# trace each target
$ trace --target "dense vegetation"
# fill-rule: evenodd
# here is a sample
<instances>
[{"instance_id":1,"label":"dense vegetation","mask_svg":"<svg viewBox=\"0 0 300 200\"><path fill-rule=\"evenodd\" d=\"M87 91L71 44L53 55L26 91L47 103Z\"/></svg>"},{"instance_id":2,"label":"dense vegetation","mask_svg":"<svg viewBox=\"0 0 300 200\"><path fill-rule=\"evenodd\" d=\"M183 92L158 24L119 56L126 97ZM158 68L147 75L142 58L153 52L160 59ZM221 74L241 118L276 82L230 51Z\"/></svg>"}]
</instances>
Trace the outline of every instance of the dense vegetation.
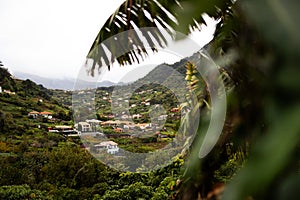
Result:
<instances>
[{"instance_id":1,"label":"dense vegetation","mask_svg":"<svg viewBox=\"0 0 300 200\"><path fill-rule=\"evenodd\" d=\"M226 121L222 136L214 150L203 159L198 158L203 133L200 128L197 136L200 142L195 142L190 150L182 185L178 197L182 199L197 199L209 196L211 188L219 185L214 182L213 175L233 170L235 175L226 185L224 200L239 199L299 199L299 193L296 189L300 183L299 168L299 122L299 77L299 48L300 44L298 20L299 16L299 1L293 0L285 1L240 1L224 0L204 1L190 0L150 1L128 0L114 13L99 32L88 55L95 63L90 67L92 76L96 67L106 67L110 68L111 62L116 61L123 65L139 62L148 53L145 48L149 44L154 44L152 50L156 51L156 44L164 48L166 40L160 30L154 29L145 31L135 28L132 24L139 28L148 27L164 27L173 38L181 37L175 31L187 33L205 23L203 14L219 20L215 31L214 38L206 48L218 65L221 73L229 76L231 80L229 84L234 88L228 95L228 100ZM105 43L106 39L124 31L129 31L128 37L129 43L121 47L127 50L123 55L119 55L119 51L114 50L123 42ZM142 42L135 34L141 30L142 37L146 38L148 44ZM227 146L232 146L232 155L226 158ZM202 111L208 110L210 101L202 107ZM104 47L111 52L106 54ZM197 88L197 83L190 88ZM244 166L239 171L240 165Z\"/></svg>"},{"instance_id":2,"label":"dense vegetation","mask_svg":"<svg viewBox=\"0 0 300 200\"><path fill-rule=\"evenodd\" d=\"M48 90L28 80L24 81L13 78L6 69L0 68L6 76L2 78L2 84L3 90L17 91L13 94L4 93L0 93L1 115L0 146L0 178L0 199L120 199L124 198L131 199L138 197L149 199L164 199L173 195L176 190L176 181L180 175L180 172L183 161L179 156L172 165L159 171L143 174L126 173L119 172L107 167L94 158L83 148L82 144L78 138L67 137L57 133L48 132L47 127L56 124L72 124L70 116L70 103L71 93L57 90ZM46 110L54 113L54 119L38 118L32 118L27 115L31 110L42 111ZM28 94L23 98L22 93L24 84ZM7 81L16 87L8 87ZM24 83L31 82L29 86ZM43 98L47 93L47 99Z\"/></svg>"},{"instance_id":3,"label":"dense vegetation","mask_svg":"<svg viewBox=\"0 0 300 200\"><path fill-rule=\"evenodd\" d=\"M37 85L29 80L18 80L11 76L6 69L0 68L6 75L2 82L3 90L11 89L12 94L4 92L0 94L1 111L0 152L1 159L0 180L0 195L2 199L133 199L137 198L152 199L165 199L177 197L183 171L185 152L174 157L172 164L159 170L145 173L120 172L106 166L94 158L84 147L78 137L69 137L56 133L48 132L47 127L55 125L72 125L71 114L71 92L56 90L49 90ZM158 68L144 79L140 80L142 87L138 88L130 98L130 105L138 104L130 110L131 114L141 113L145 116L150 108L140 103L148 99L151 105L162 104L170 115L170 109L179 105L176 99L168 89L157 84L146 84L146 79L153 74L157 74ZM179 119L174 113L172 118L168 117L166 125L166 133L171 138L163 138L158 141L156 137L151 141L147 138L137 138L133 139L119 138L113 139L120 147L133 152L140 153L162 148L174 137L177 129L176 125ZM231 148L228 146L226 155L230 158L230 164L225 163L220 170L215 172L214 177L215 182L223 182L229 180L235 171L230 169L233 164L235 170L241 166L243 158L237 156L231 152ZM98 109L98 118L111 114L107 109L109 105L108 101L102 101L104 97L111 96L112 88L97 88L96 93ZM27 115L33 110L38 111L49 111L54 114L52 119L40 117L34 118ZM136 123L143 122L149 122L149 117L136 119ZM27 95L23 96L23 86L26 86ZM7 81L16 87L8 87ZM105 104L104 111L100 105ZM32 83L27 86L26 82ZM181 68L185 69L183 64Z\"/></svg>"},{"instance_id":4,"label":"dense vegetation","mask_svg":"<svg viewBox=\"0 0 300 200\"><path fill-rule=\"evenodd\" d=\"M55 134L46 132L43 126L48 126L49 121L30 119L23 114L33 109L46 110L54 112L65 112L65 116L69 115L70 98L61 91L49 91L28 81L22 82L12 79L5 69L1 75L1 87L16 92L16 94L1 94L1 111L0 115L1 139L0 198L5 199L181 199L216 199L225 187L224 200L255 199L299 199L299 181L299 81L298 77L299 39L297 24L299 2L291 0L287 5L277 1L266 1L238 2L227 0L203 1L189 0L181 1L183 9L178 7L178 1L147 1L131 0L125 2L105 25L96 39L88 56L95 61L91 71L92 75L97 63L100 67L109 66L109 60L116 60L122 64L130 63L139 58L132 52L119 57L113 54L111 59L104 56L97 45L112 35L132 28L130 20L139 27L156 26L151 20L143 14L145 9L157 20L167 28L162 19L174 29L188 33L189 26L204 22L201 14L205 13L219 20L213 41L205 47L213 58L218 61L220 73L229 80L225 81L228 97L227 114L224 128L220 139L214 149L204 159L199 159L199 148L201 140L201 127L192 146L173 158L174 162L168 166L152 172L144 173L118 172L96 161L81 145L80 141ZM209 112L210 100L196 73L193 77L187 77L188 88L197 92L201 113L205 116ZM160 6L164 7L178 19L178 24L174 22ZM187 75L194 73L191 62L187 68ZM99 111L98 117L109 114L109 110ZM125 18L129 23L117 23L120 17ZM154 40L160 38L160 33L153 33ZM138 15L130 15L131 10L127 8L132 8ZM74 117L80 119L80 113L74 113ZM59 123L71 123L67 118ZM200 127L207 126L205 119ZM143 43L136 44L143 50ZM132 97L132 102L141 97ZM141 50L140 54L144 55L147 53ZM38 101L42 97L43 102Z\"/></svg>"}]
</instances>

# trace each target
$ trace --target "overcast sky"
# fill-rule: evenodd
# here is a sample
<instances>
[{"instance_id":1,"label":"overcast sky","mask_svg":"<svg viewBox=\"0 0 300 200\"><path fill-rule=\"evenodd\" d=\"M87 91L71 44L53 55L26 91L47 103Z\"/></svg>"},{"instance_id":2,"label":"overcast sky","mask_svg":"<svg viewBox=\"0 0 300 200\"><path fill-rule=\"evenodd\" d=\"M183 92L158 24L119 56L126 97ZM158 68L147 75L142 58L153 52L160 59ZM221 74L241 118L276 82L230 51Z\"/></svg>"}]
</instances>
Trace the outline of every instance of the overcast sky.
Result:
<instances>
[{"instance_id":1,"label":"overcast sky","mask_svg":"<svg viewBox=\"0 0 300 200\"><path fill-rule=\"evenodd\" d=\"M123 0L58 0L0 0L0 59L11 72L18 71L34 74L46 77L56 77L60 78L65 77L77 77L81 68L85 62L85 58L97 34L107 19L123 1ZM196 36L200 46L206 43L212 38L213 26L203 29L202 33ZM106 75L106 79L116 81L114 77L110 77ZM156 62L160 63L165 62L160 60L156 58Z\"/></svg>"}]
</instances>

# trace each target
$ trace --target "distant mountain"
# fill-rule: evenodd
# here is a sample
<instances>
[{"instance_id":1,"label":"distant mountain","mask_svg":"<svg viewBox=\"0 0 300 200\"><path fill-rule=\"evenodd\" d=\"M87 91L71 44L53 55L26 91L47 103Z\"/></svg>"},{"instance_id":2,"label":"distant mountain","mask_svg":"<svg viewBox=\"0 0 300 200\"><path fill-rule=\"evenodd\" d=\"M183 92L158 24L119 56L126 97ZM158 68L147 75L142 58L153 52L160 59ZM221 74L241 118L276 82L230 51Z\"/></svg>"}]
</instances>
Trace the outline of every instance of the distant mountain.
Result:
<instances>
[{"instance_id":1,"label":"distant mountain","mask_svg":"<svg viewBox=\"0 0 300 200\"><path fill-rule=\"evenodd\" d=\"M97 83L99 82L95 82L85 81L80 79L74 80L76 79L73 79L74 83L76 82L75 88L73 87L72 89L76 90L89 89L94 89L100 87L108 87L116 85L117 84L110 81L104 81Z\"/></svg>"},{"instance_id":2,"label":"distant mountain","mask_svg":"<svg viewBox=\"0 0 300 200\"><path fill-rule=\"evenodd\" d=\"M56 89L69 90L73 90L74 88L75 82L76 84L76 89L84 89L102 87L107 87L115 85L115 83L109 81L105 81L98 83L81 80L77 80L73 78L51 78L43 77L27 73L19 72L14 72L14 76L17 78L24 80L29 79L37 83L37 84L41 84L45 87L49 89Z\"/></svg>"},{"instance_id":3,"label":"distant mountain","mask_svg":"<svg viewBox=\"0 0 300 200\"><path fill-rule=\"evenodd\" d=\"M199 61L199 54L198 52L188 57L186 57L177 62L173 64L168 64L164 63L157 66L152 70L145 76L139 79L132 83L130 83L134 86L135 85L140 85L152 83L157 83L168 82L168 84L172 84L176 85L178 82L178 78L174 78L179 76L183 79L179 79L183 81L186 75L186 70L185 65L186 67L187 62L198 63Z\"/></svg>"},{"instance_id":4,"label":"distant mountain","mask_svg":"<svg viewBox=\"0 0 300 200\"><path fill-rule=\"evenodd\" d=\"M197 63L199 59L199 53L194 53L193 55L182 59L174 64L161 64L157 66L145 76L131 83L125 83L121 82L119 83L115 83L108 81L103 81L98 83L94 82L77 79L71 78L53 78L43 77L27 73L19 72L18 71L14 72L14 77L24 80L29 79L37 83L37 84L41 84L45 87L49 89L75 90L92 89L100 87L121 86L130 84L135 83L143 83L147 84L155 80L159 82L165 79L172 74L173 69L180 73L181 75L185 76L185 64L189 61L195 63ZM166 66L171 67L168 69L166 69ZM208 47L204 47L204 49L208 49ZM76 89L74 87L76 82Z\"/></svg>"}]
</instances>

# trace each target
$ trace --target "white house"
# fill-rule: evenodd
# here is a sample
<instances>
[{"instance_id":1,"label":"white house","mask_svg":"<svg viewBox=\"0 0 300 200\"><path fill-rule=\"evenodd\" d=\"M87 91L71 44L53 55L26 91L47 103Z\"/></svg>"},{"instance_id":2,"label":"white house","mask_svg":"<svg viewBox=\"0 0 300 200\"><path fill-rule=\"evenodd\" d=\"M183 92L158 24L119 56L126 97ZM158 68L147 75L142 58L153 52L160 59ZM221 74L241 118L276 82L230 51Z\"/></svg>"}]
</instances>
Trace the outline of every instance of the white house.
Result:
<instances>
[{"instance_id":1,"label":"white house","mask_svg":"<svg viewBox=\"0 0 300 200\"><path fill-rule=\"evenodd\" d=\"M125 129L129 130L130 128L130 126L129 125L125 125L124 124L123 129Z\"/></svg>"},{"instance_id":2,"label":"white house","mask_svg":"<svg viewBox=\"0 0 300 200\"><path fill-rule=\"evenodd\" d=\"M99 127L101 122L102 122L102 121L95 119L87 119L86 122L89 123L93 131L96 131L97 127Z\"/></svg>"},{"instance_id":3,"label":"white house","mask_svg":"<svg viewBox=\"0 0 300 200\"><path fill-rule=\"evenodd\" d=\"M5 90L4 88L3 92L11 95L15 95L17 93L13 92L9 91L11 90Z\"/></svg>"},{"instance_id":4,"label":"white house","mask_svg":"<svg viewBox=\"0 0 300 200\"><path fill-rule=\"evenodd\" d=\"M28 115L29 116L33 118L37 118L39 114L39 112L35 111L31 111L33 112L29 112Z\"/></svg>"},{"instance_id":5,"label":"white house","mask_svg":"<svg viewBox=\"0 0 300 200\"><path fill-rule=\"evenodd\" d=\"M164 115L160 115L158 118L159 122L160 121L166 120L168 115L166 114Z\"/></svg>"},{"instance_id":6,"label":"white house","mask_svg":"<svg viewBox=\"0 0 300 200\"><path fill-rule=\"evenodd\" d=\"M123 114L121 117L121 119L126 119L130 118L130 116L126 114Z\"/></svg>"},{"instance_id":7,"label":"white house","mask_svg":"<svg viewBox=\"0 0 300 200\"><path fill-rule=\"evenodd\" d=\"M132 117L134 119L139 119L143 116L140 114L133 114Z\"/></svg>"},{"instance_id":8,"label":"white house","mask_svg":"<svg viewBox=\"0 0 300 200\"><path fill-rule=\"evenodd\" d=\"M29 112L28 115L29 116L33 118L37 118L39 116L50 119L52 119L52 113L50 112L45 111L41 112L33 111L31 112Z\"/></svg>"},{"instance_id":9,"label":"white house","mask_svg":"<svg viewBox=\"0 0 300 200\"><path fill-rule=\"evenodd\" d=\"M102 142L98 144L95 145L95 148L99 151L104 150L108 151L106 152L110 154L115 154L119 151L118 144L112 141L106 141Z\"/></svg>"},{"instance_id":10,"label":"white house","mask_svg":"<svg viewBox=\"0 0 300 200\"><path fill-rule=\"evenodd\" d=\"M45 111L41 112L38 114L46 118L51 119L52 119L52 113L50 112Z\"/></svg>"},{"instance_id":11,"label":"white house","mask_svg":"<svg viewBox=\"0 0 300 200\"><path fill-rule=\"evenodd\" d=\"M93 119L87 119L86 121L87 123L100 124L102 121L101 120Z\"/></svg>"},{"instance_id":12,"label":"white house","mask_svg":"<svg viewBox=\"0 0 300 200\"><path fill-rule=\"evenodd\" d=\"M59 125L52 127L48 127L48 132L56 132L56 133L60 132L64 134L72 134L76 133L76 132L72 126L60 125Z\"/></svg>"},{"instance_id":13,"label":"white house","mask_svg":"<svg viewBox=\"0 0 300 200\"><path fill-rule=\"evenodd\" d=\"M79 121L78 126L79 131L86 132L92 131L91 126L89 123L85 122L80 122Z\"/></svg>"}]
</instances>

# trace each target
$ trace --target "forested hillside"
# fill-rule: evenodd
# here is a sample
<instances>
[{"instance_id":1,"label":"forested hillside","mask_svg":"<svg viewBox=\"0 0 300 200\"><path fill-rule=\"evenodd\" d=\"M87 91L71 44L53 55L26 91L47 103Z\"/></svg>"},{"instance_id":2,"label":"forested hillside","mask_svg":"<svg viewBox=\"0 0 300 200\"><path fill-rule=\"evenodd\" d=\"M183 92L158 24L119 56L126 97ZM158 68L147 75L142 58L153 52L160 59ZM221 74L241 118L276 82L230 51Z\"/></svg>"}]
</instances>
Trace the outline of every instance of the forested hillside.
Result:
<instances>
[{"instance_id":1,"label":"forested hillside","mask_svg":"<svg viewBox=\"0 0 300 200\"><path fill-rule=\"evenodd\" d=\"M261 0L245 1L223 0L204 1L190 0L159 0L153 1L127 0L110 17L99 32L87 56L90 65L88 70L92 76L103 67L110 69L112 63L117 62L121 65L129 65L141 61L149 54L146 47L151 46L150 51L156 52L159 47L165 47L166 41L160 29L153 28L143 32L140 28L151 27L165 28L172 40L179 39L176 31L187 34L205 24L204 14L218 21L213 40L205 47L205 51L199 51L191 57L173 65L163 64L153 70L145 77L130 85L70 92L58 90L49 90L28 80L18 80L11 76L6 69L1 69L0 80L1 91L0 100L0 199L90 199L97 200L136 199L163 200L167 199L198 200L224 199L228 200L299 199L300 171L299 158L300 130L299 115L300 111L299 78L299 32L297 24L299 17L299 1L267 1ZM180 119L182 122L183 137L188 141L179 147L183 150L172 156L169 165L148 166L147 164L156 164L161 157L151 153L166 145L177 147L175 143ZM206 137L207 129L216 127L217 120L210 120L213 112L222 113L214 104L214 99L223 99L226 108L221 129L212 129L220 134L215 143L216 137ZM178 84L173 78L172 67L185 77L186 102L177 102L169 86ZM165 122L163 130L155 131L159 123L149 126L149 107L156 104L167 106L167 114L158 116ZM208 74L215 80L224 84L224 88L203 81L199 69L215 65L217 73ZM130 152L152 154L146 162L140 162L124 156L123 148ZM82 140L51 128L57 125L61 127L72 127L76 125ZM124 99L130 108L128 113L118 110ZM133 166L115 162L112 157L124 160ZM116 39L117 35L129 31L124 40ZM193 92L196 97L194 106L189 98ZM95 159L104 156L107 166ZM192 125L195 136L187 135ZM102 43L109 38L113 38L112 43ZM120 118L124 120L132 119L135 123L123 122ZM103 141L103 136L109 136L111 141ZM198 114L202 117L193 127ZM112 163L118 165L120 170L112 168ZM169 85L160 85L169 78ZM131 134L138 129L143 134ZM87 124L88 121L96 124L92 127ZM126 52L120 55L120 48ZM110 143L103 148L103 142ZM208 147L202 144L214 144ZM184 110L187 115L180 115Z\"/></svg>"},{"instance_id":2,"label":"forested hillside","mask_svg":"<svg viewBox=\"0 0 300 200\"><path fill-rule=\"evenodd\" d=\"M24 81L13 78L6 69L0 67L1 73L1 82L2 92L0 95L0 110L1 114L0 125L0 167L0 199L9 199L13 200L18 199L121 199L125 197L130 199L134 199L138 196L142 198L164 199L172 195L175 191L176 181L179 175L182 160L179 156L172 165L159 171L145 174L124 173L116 171L106 166L91 156L81 143L78 137L68 137L59 133L48 132L48 127L56 125L72 125L70 105L71 103L71 93L59 90L49 90L29 80ZM34 110L38 112L46 111L52 113L52 118L35 117L27 115Z\"/></svg>"},{"instance_id":3,"label":"forested hillside","mask_svg":"<svg viewBox=\"0 0 300 200\"><path fill-rule=\"evenodd\" d=\"M1 86L3 90L0 95L1 113L0 150L1 162L0 177L0 195L2 199L125 199L136 199L137 197L147 199L168 199L176 197L180 186L186 152L184 151L173 158L173 163L165 167L155 171L144 173L138 173L117 171L103 164L91 155L78 137L69 137L63 134L49 131L49 127L60 125L73 125L72 115L72 92L59 90L49 90L29 80L19 80L11 76L6 69L0 68L3 72ZM129 102L131 115L138 114L143 117L134 120L135 123L149 123L149 105L161 105L167 110L165 130L160 132L161 140L155 135L149 138L139 137L130 139L116 138L112 140L118 143L122 149L138 153L153 151L163 147L175 137L180 121L178 111L172 114L171 110L179 108L180 104L170 89L159 84L165 75L172 76L172 70L165 70L165 65L161 64L142 79L128 85L111 87L101 87L96 90L84 90L74 91L73 94L95 92L95 100L97 109L97 118L105 121L108 120L107 116L112 115L109 100L116 87L125 92L131 88L135 88ZM215 182L228 180L234 173L221 170L214 173ZM176 69L184 78L185 74L187 61L185 59L173 65L169 65L170 69ZM98 129L106 134L120 135L110 127ZM31 111L35 113L47 112L51 113L52 118L30 115ZM241 164L240 159L231 161L237 169ZM90 104L80 103L81 108L88 108ZM172 78L168 84L176 84ZM150 82L155 77L158 82ZM235 154L225 153L229 157Z\"/></svg>"},{"instance_id":4,"label":"forested hillside","mask_svg":"<svg viewBox=\"0 0 300 200\"><path fill-rule=\"evenodd\" d=\"M221 74L220 78L230 90L226 92L227 108L226 118L223 131L215 147L203 157L201 150L207 122L200 122L195 141L187 153L186 166L177 197L181 199L202 199L217 198L216 191L226 190L223 196L224 200L257 199L299 199L299 193L297 189L300 182L299 169L299 110L299 54L299 27L297 23L299 19L299 1L294 0L286 1L242 1L224 0L205 1L188 0L180 1L174 0L143 1L133 0L124 2L118 9L106 22L104 26L99 32L87 56L94 63L89 66L91 76L98 70L102 68L109 68L113 62L117 62L121 65L130 65L135 62L140 62L151 52L167 46L165 31L174 39L182 39L182 33L187 34L206 25L205 15L217 20L214 37L207 49L210 56L217 64ZM191 63L187 69L187 80L191 90L197 91L199 95L199 105L195 106L201 108L201 115L214 110L213 101L209 101L211 93L206 93L202 89L196 70L202 63ZM125 36L126 40L121 39L111 42L105 42L109 39L115 39L118 35ZM216 174L221 175L221 179L213 179ZM122 46L123 54L120 54L119 46ZM163 26L164 31L160 31ZM185 122L189 125L190 121Z\"/></svg>"}]
</instances>

